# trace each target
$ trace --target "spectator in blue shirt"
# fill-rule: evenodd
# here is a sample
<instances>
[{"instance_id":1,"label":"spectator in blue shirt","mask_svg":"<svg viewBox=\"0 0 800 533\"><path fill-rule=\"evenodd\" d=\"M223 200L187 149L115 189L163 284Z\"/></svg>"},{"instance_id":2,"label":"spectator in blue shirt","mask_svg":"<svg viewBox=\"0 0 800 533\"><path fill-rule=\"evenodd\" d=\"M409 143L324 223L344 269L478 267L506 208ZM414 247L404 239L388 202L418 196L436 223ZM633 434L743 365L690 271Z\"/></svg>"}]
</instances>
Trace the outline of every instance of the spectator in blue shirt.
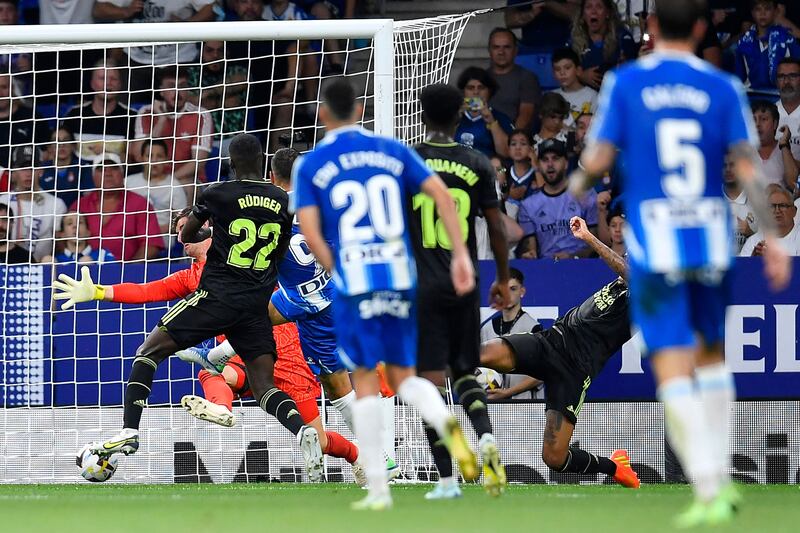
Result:
<instances>
[{"instance_id":1,"label":"spectator in blue shirt","mask_svg":"<svg viewBox=\"0 0 800 533\"><path fill-rule=\"evenodd\" d=\"M46 256L41 262L74 263L102 263L116 260L110 252L101 248L95 249L87 243L91 235L86 220L74 212L64 214L60 218L55 235L56 239L56 254L54 258Z\"/></svg>"},{"instance_id":2,"label":"spectator in blue shirt","mask_svg":"<svg viewBox=\"0 0 800 533\"><path fill-rule=\"evenodd\" d=\"M748 89L773 93L777 94L776 85L777 68L780 60L786 57L800 57L800 46L787 28L781 26L776 23L778 12L776 0L753 0L751 13L755 24L740 38L736 52L736 72Z\"/></svg>"},{"instance_id":3,"label":"spectator in blue shirt","mask_svg":"<svg viewBox=\"0 0 800 533\"><path fill-rule=\"evenodd\" d=\"M570 22L579 11L580 0L545 0L531 5L529 0L506 0L509 8L505 10L505 22L508 29L522 28L522 37L521 42L524 46L539 50L550 50L554 44L565 42L569 38L570 28ZM521 7L511 7L521 3Z\"/></svg>"},{"instance_id":4,"label":"spectator in blue shirt","mask_svg":"<svg viewBox=\"0 0 800 533\"><path fill-rule=\"evenodd\" d=\"M458 77L457 87L464 92L465 108L457 130L455 141L480 151L489 157L496 153L504 158L509 156L508 136L514 129L511 119L502 113L491 108L488 103L497 89L497 83L486 70L476 67L469 67Z\"/></svg>"},{"instance_id":5,"label":"spectator in blue shirt","mask_svg":"<svg viewBox=\"0 0 800 533\"><path fill-rule=\"evenodd\" d=\"M71 205L83 191L94 188L91 172L88 168L84 170L80 165L78 158L75 154L76 146L72 133L68 130L61 128L53 133L52 139L55 145L53 159L44 163L45 168L40 180L41 190L53 193L67 205Z\"/></svg>"},{"instance_id":6,"label":"spectator in blue shirt","mask_svg":"<svg viewBox=\"0 0 800 533\"><path fill-rule=\"evenodd\" d=\"M630 31L623 25L616 6L613 0L582 0L580 12L574 20L569 44L581 59L582 72L580 78L584 85L598 90L605 73L625 61L635 59L638 54L638 48Z\"/></svg>"}]
</instances>

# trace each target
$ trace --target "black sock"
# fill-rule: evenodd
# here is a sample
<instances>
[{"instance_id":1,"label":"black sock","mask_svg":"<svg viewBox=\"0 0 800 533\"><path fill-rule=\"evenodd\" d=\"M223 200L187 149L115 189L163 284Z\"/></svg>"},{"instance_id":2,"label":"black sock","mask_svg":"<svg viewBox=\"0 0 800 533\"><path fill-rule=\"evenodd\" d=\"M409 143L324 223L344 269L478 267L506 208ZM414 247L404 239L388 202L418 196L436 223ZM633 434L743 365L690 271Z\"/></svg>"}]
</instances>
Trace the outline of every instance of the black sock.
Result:
<instances>
[{"instance_id":1,"label":"black sock","mask_svg":"<svg viewBox=\"0 0 800 533\"><path fill-rule=\"evenodd\" d=\"M485 391L478 383L473 375L465 375L458 379L454 385L454 389L475 431L479 438L487 433L492 433L492 427L487 408L487 396Z\"/></svg>"},{"instance_id":2,"label":"black sock","mask_svg":"<svg viewBox=\"0 0 800 533\"><path fill-rule=\"evenodd\" d=\"M595 455L578 448L571 448L568 452L567 460L563 467L558 471L562 472L579 473L603 473L609 475L614 475L616 471L616 463L605 457L599 457Z\"/></svg>"},{"instance_id":3,"label":"black sock","mask_svg":"<svg viewBox=\"0 0 800 533\"><path fill-rule=\"evenodd\" d=\"M277 419L283 426L296 435L300 432L304 424L298 410L295 402L284 392L276 387L273 387L265 392L259 402L262 409Z\"/></svg>"},{"instance_id":4,"label":"black sock","mask_svg":"<svg viewBox=\"0 0 800 533\"><path fill-rule=\"evenodd\" d=\"M153 377L157 367L157 363L146 357L140 356L135 358L131 370L126 389L124 401L124 428L138 429L140 424L143 409L151 391Z\"/></svg>"},{"instance_id":5,"label":"black sock","mask_svg":"<svg viewBox=\"0 0 800 533\"><path fill-rule=\"evenodd\" d=\"M439 474L440 478L447 478L453 476L453 472L452 459L449 452L434 429L426 424L423 423L426 437L429 443L434 462Z\"/></svg>"}]
</instances>

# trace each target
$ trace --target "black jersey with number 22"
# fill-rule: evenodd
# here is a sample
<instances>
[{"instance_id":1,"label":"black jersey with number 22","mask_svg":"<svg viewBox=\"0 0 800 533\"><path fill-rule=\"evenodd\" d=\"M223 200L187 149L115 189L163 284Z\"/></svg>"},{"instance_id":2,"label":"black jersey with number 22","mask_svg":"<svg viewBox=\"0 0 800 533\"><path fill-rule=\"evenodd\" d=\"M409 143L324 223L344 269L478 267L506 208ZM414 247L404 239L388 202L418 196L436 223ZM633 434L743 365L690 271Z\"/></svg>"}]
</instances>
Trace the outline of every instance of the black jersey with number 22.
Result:
<instances>
[{"instance_id":1,"label":"black jersey with number 22","mask_svg":"<svg viewBox=\"0 0 800 533\"><path fill-rule=\"evenodd\" d=\"M494 170L488 158L480 152L456 143L440 144L426 142L414 147L425 161L428 167L442 178L454 199L461 228L477 271L477 246L475 232L475 219L479 209L498 208L498 201ZM433 198L419 192L412 200L412 213L409 224L418 272L418 283L420 290L443 290L452 294L453 288L450 273L450 265L452 245L445 230L443 222L439 219Z\"/></svg>"},{"instance_id":2,"label":"black jersey with number 22","mask_svg":"<svg viewBox=\"0 0 800 533\"><path fill-rule=\"evenodd\" d=\"M212 245L209 251L199 286L232 304L246 306L249 302L260 301L262 306L269 297L277 279L277 264L284 254L291 235L291 216L288 210L288 197L285 191L265 181L245 180L231 180L210 185L201 194L193 210L194 215L201 221L211 220L213 231Z\"/></svg>"}]
</instances>

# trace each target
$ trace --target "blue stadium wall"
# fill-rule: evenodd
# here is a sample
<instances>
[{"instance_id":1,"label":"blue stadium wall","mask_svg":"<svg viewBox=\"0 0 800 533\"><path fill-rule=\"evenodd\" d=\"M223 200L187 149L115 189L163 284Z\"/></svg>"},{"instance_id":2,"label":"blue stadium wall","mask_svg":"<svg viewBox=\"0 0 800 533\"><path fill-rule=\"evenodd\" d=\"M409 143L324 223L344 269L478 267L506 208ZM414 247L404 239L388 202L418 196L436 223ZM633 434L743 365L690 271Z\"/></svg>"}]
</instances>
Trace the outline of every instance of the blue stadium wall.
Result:
<instances>
[{"instance_id":1,"label":"blue stadium wall","mask_svg":"<svg viewBox=\"0 0 800 533\"><path fill-rule=\"evenodd\" d=\"M124 385L136 349L167 308L163 303L142 306L99 303L82 304L69 311L54 310L49 287L52 277L63 271L75 275L74 267L9 266L0 268L0 305L3 333L0 396L3 405L110 406L122 404ZM797 352L798 304L800 297L800 274L796 274L790 288L779 294L770 293L763 279L760 259L737 259L726 333L726 354L729 366L734 370L740 399L791 399L800 397L800 357ZM521 261L513 264L524 273L527 292L522 304L548 327L553 318L574 307L615 276L599 259L574 261ZM589 400L654 400L654 388L646 359L641 359L637 342L630 342L621 353L616 354L589 390ZM150 404L177 404L182 395L200 390L189 364L172 359L157 372ZM94 279L106 284L155 280L188 265L154 263L139 265L113 263L91 267ZM482 263L481 288L484 296L493 277L493 263ZM800 271L800 260L795 260L795 272Z\"/></svg>"}]
</instances>

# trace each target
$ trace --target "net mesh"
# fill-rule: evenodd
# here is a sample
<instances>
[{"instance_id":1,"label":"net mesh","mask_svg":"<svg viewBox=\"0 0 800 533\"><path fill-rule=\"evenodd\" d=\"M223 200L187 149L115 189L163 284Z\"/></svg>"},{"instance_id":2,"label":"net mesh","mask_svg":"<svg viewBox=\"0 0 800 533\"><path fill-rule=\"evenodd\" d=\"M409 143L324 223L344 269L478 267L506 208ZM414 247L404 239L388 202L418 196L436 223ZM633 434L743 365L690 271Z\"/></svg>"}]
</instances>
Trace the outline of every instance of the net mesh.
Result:
<instances>
[{"instance_id":1,"label":"net mesh","mask_svg":"<svg viewBox=\"0 0 800 533\"><path fill-rule=\"evenodd\" d=\"M446 82L458 41L471 14L398 23L394 32L394 108L380 109L375 97L376 40L367 38L212 41L166 42L86 43L73 26L58 27L68 43L53 45L0 44L0 245L5 265L0 265L0 319L3 330L0 383L2 480L6 482L75 481L74 454L85 443L110 437L120 429L125 384L136 349L170 306L161 300L146 304L86 303L64 312L52 304L52 282L62 272L77 279L80 267L88 264L93 281L105 284L154 281L188 266L185 250L176 240L171 222L177 211L193 204L200 186L230 177L226 148L235 135L246 131L259 137L268 156L284 145L307 151L323 136L317 121L321 85L330 77L345 75L353 82L364 109L360 124L372 129L379 112L394 114L397 136L408 143L421 140L422 128L416 102L419 90L431 82ZM291 436L258 408L236 407L240 422L234 430L221 432L175 408L184 394L201 394L196 369L180 360L168 360L157 371L142 426L143 453L125 459L118 481L191 481L213 473L214 480L299 479L301 460ZM349 468L332 459L328 474L352 479ZM224 453L244 461L230 472Z\"/></svg>"}]
</instances>

